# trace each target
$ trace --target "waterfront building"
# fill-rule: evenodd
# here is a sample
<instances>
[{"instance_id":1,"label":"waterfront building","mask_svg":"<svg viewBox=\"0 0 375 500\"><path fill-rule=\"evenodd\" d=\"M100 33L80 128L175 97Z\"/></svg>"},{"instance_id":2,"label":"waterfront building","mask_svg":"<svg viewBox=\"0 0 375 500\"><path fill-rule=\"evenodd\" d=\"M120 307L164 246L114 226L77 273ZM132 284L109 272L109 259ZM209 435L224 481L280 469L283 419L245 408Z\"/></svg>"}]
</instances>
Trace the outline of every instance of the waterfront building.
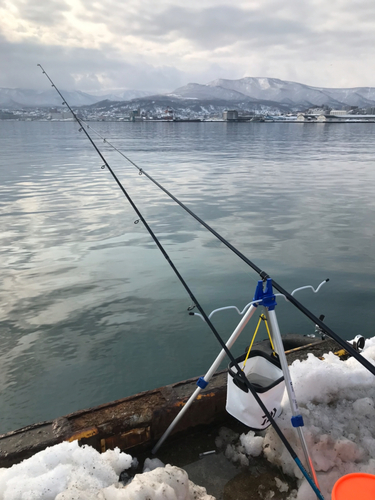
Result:
<instances>
[{"instance_id":1,"label":"waterfront building","mask_svg":"<svg viewBox=\"0 0 375 500\"><path fill-rule=\"evenodd\" d=\"M238 111L236 110L227 110L223 112L223 120L228 121L237 121L238 119Z\"/></svg>"}]
</instances>

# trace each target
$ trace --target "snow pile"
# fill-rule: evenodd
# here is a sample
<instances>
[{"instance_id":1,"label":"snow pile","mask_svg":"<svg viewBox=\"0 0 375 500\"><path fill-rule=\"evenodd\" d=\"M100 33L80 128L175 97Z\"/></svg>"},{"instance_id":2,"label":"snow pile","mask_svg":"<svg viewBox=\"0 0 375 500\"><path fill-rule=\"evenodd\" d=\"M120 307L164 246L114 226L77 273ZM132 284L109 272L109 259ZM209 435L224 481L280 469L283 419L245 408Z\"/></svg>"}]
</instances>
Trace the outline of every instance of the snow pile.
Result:
<instances>
[{"instance_id":1,"label":"snow pile","mask_svg":"<svg viewBox=\"0 0 375 500\"><path fill-rule=\"evenodd\" d=\"M311 457L316 471L323 496L328 500L336 480L346 474L354 472L364 472L375 474L375 377L354 358L342 361L331 352L321 360L310 354L307 360L294 362L290 367L290 371L299 406L305 425L303 430ZM272 463L282 468L283 472L299 479L299 492L293 492L288 498L299 500L315 500L316 496L273 429L271 426L259 436L252 432L240 435L240 443L227 445L226 456L236 462L243 464L248 457L257 457L262 453ZM297 434L291 425L291 412L286 393L282 402L283 413L276 421L297 454L303 460L303 454ZM375 338L366 341L366 347L361 354L374 365L375 355Z\"/></svg>"},{"instance_id":2,"label":"snow pile","mask_svg":"<svg viewBox=\"0 0 375 500\"><path fill-rule=\"evenodd\" d=\"M189 480L186 472L182 469L167 464L165 467L159 467L151 471L141 474L137 474L131 482L131 483L124 487L119 487L114 485L102 490L100 494L97 498L101 500L214 500L214 497L207 495L205 488L196 485ZM73 500L70 496L68 500Z\"/></svg>"},{"instance_id":3,"label":"snow pile","mask_svg":"<svg viewBox=\"0 0 375 500\"><path fill-rule=\"evenodd\" d=\"M61 500L71 498L73 493L84 491L92 495L97 494L99 490L117 482L121 471L130 468L133 459L129 454L121 453L119 449L108 450L102 455L89 446L78 447L78 441L71 442L65 442L48 448L36 454L30 458L8 469L0 468L0 500L16 500L20 499L31 500L50 500L57 498ZM68 493L62 492L68 492L72 493L69 498Z\"/></svg>"},{"instance_id":4,"label":"snow pile","mask_svg":"<svg viewBox=\"0 0 375 500\"><path fill-rule=\"evenodd\" d=\"M89 446L79 447L78 441L66 442L47 448L28 459L7 469L0 469L0 500L165 500L213 500L211 496L207 495L205 489L195 485L189 480L186 472L179 468L168 465L164 468L159 460L146 460L144 471L149 471L136 475L132 481L125 486L119 481L120 472L130 468L134 461L130 455L123 453L117 448L101 454Z\"/></svg>"}]
</instances>

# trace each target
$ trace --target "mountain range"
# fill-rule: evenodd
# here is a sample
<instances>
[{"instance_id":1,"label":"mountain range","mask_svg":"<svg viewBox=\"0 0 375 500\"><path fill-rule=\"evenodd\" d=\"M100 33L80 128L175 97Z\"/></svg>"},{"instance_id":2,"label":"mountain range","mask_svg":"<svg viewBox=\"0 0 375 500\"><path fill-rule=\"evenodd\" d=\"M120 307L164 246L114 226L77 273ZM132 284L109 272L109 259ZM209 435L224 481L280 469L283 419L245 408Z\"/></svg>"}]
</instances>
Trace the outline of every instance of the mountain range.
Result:
<instances>
[{"instance_id":1,"label":"mountain range","mask_svg":"<svg viewBox=\"0 0 375 500\"><path fill-rule=\"evenodd\" d=\"M362 87L341 89L337 88L326 88L314 87L294 82L285 81L273 78L246 77L238 80L219 79L205 85L195 84L189 84L176 90L168 95L183 98L211 99L213 98L230 101L237 101L247 99L266 101L293 107L297 106L302 107L323 106L336 107L351 106L366 107L375 105L375 87Z\"/></svg>"},{"instance_id":2,"label":"mountain range","mask_svg":"<svg viewBox=\"0 0 375 500\"><path fill-rule=\"evenodd\" d=\"M13 109L25 107L57 107L62 106L62 100L55 90L51 89L44 91L40 91L28 89L22 89L0 88L0 107L5 108ZM133 99L149 95L149 92L133 90L120 91L119 93L97 93L91 94L79 91L64 91L62 93L69 104L73 106L84 106L91 105L104 100L119 101L129 101Z\"/></svg>"},{"instance_id":3,"label":"mountain range","mask_svg":"<svg viewBox=\"0 0 375 500\"><path fill-rule=\"evenodd\" d=\"M357 106L361 108L375 107L375 87L333 88L314 87L294 82L285 81L274 78L246 77L238 80L218 79L206 84L191 83L166 94L149 95L150 93L139 91L131 91L111 92L107 94L95 95L79 91L61 91L71 106L95 106L99 103L129 103L130 106L149 105L161 101L165 106L176 104L183 107L195 105L203 106L207 105L225 107L238 107L242 109L255 109L261 107L293 111L319 106L327 106L337 109L350 106ZM0 88L0 107L11 109L23 107L43 107L62 106L61 99L55 90L40 91L25 89L14 89Z\"/></svg>"}]
</instances>

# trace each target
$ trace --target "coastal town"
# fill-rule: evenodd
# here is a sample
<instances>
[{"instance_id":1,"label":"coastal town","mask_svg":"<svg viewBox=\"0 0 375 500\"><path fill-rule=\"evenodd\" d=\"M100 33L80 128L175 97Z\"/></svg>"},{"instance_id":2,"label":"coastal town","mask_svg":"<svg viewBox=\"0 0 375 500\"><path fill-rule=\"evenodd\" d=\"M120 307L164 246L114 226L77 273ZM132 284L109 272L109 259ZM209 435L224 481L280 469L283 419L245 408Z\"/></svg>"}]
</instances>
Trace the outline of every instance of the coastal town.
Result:
<instances>
[{"instance_id":1,"label":"coastal town","mask_svg":"<svg viewBox=\"0 0 375 500\"><path fill-rule=\"evenodd\" d=\"M327 107L317 108L310 108L299 112L287 113L261 111L245 112L235 109L226 109L220 112L208 109L196 111L192 110L176 110L171 107L150 110L141 108L130 110L120 106L108 106L107 102L102 106L85 106L73 108L74 113L81 119L87 121L132 122L154 121L173 122L210 122L214 121L225 122L292 122L303 123L309 122L326 123L349 122L375 122L375 108L365 108L351 107L347 109L331 109ZM31 121L73 121L74 117L70 111L63 107L26 107L18 109L12 109L6 108L0 109L0 120Z\"/></svg>"}]
</instances>

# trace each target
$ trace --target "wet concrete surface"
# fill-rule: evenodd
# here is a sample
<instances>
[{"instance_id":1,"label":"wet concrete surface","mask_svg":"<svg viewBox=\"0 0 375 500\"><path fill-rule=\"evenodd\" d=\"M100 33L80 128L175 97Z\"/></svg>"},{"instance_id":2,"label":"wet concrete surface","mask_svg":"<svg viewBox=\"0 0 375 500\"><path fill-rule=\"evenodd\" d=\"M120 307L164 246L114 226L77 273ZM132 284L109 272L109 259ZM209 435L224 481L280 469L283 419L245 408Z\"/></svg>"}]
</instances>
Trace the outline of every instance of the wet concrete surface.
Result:
<instances>
[{"instance_id":1,"label":"wet concrete surface","mask_svg":"<svg viewBox=\"0 0 375 500\"><path fill-rule=\"evenodd\" d=\"M239 467L230 462L225 456L222 451L217 454L208 456L199 461L184 467L188 474L190 480L197 484L206 488L207 492L213 496L218 500L267 500L271 498L275 500L285 500L291 489L295 488L295 481L291 478L286 477L281 471L273 467L263 458L258 458L253 460L248 467ZM275 480L275 477L288 486L287 492L280 492Z\"/></svg>"},{"instance_id":2,"label":"wet concrete surface","mask_svg":"<svg viewBox=\"0 0 375 500\"><path fill-rule=\"evenodd\" d=\"M233 444L237 442L241 433L245 433L249 431L248 427L229 417L224 428L222 425L212 426L207 432L207 427L198 429L185 436L179 436L171 438L165 442L156 455L152 455L150 449L136 456L139 461L139 468L137 472L141 472L145 458L157 458L165 464L171 464L182 468L188 473L189 479L199 486L204 486L209 494L213 496L218 500L267 500L271 499L278 500L284 500L296 486L295 479L284 475L281 470L272 465L264 457L250 458L248 466L240 466L234 463L225 456L225 449L228 444ZM219 435L221 429L225 429L228 438L219 448L215 442ZM281 483L286 484L289 489L285 492L281 492L275 481L276 476Z\"/></svg>"}]
</instances>

